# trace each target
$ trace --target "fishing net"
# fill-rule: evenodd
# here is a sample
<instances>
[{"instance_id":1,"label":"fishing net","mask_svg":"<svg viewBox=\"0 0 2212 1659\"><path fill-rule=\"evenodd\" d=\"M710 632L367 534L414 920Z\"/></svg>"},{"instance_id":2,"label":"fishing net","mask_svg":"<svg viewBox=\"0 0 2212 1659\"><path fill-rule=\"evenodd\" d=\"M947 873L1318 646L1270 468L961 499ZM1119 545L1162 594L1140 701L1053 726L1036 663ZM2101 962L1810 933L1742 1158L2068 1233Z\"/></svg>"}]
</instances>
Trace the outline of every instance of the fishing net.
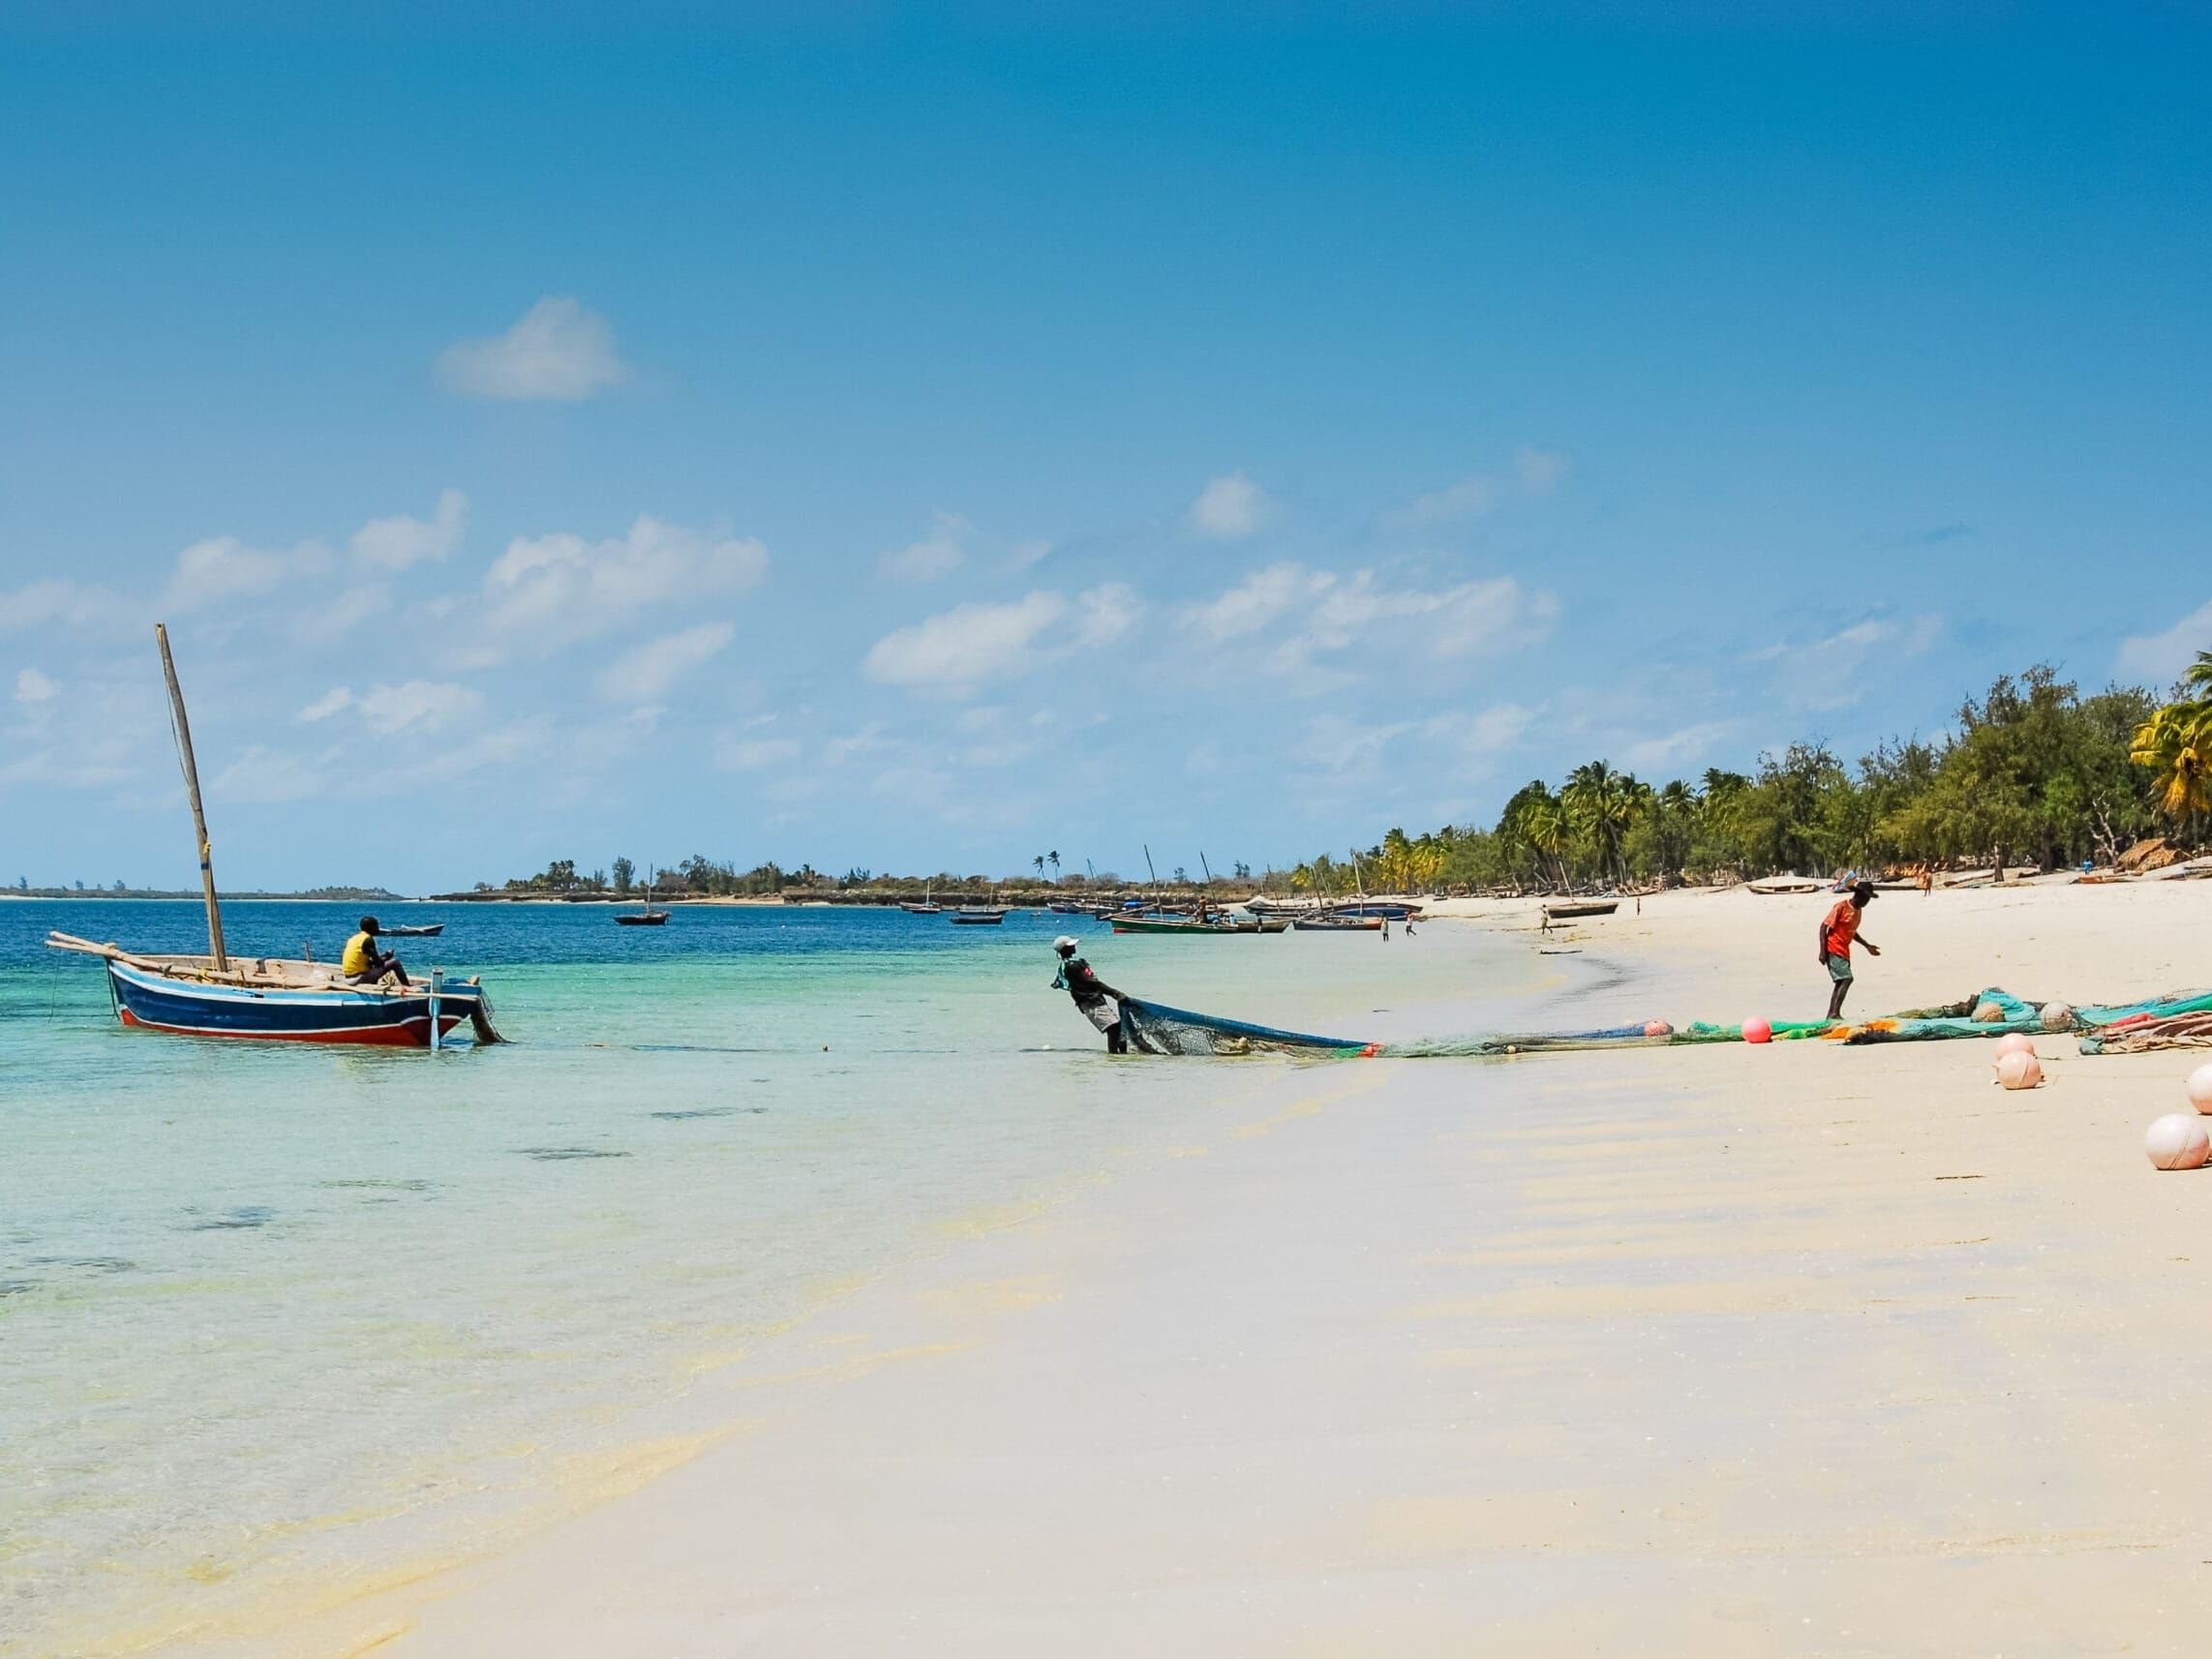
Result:
<instances>
[{"instance_id":1,"label":"fishing net","mask_svg":"<svg viewBox=\"0 0 2212 1659\"><path fill-rule=\"evenodd\" d=\"M1369 1057L1377 1051L1374 1043L1296 1033L1179 1010L1132 998L1120 1002L1122 1031L1131 1051L1154 1055L1227 1056L1282 1052Z\"/></svg>"},{"instance_id":2,"label":"fishing net","mask_svg":"<svg viewBox=\"0 0 2212 1659\"><path fill-rule=\"evenodd\" d=\"M2212 1046L2212 991L2180 992L2123 1006L2033 1001L1991 986L1954 1003L1860 1021L1774 1021L1771 1033L1775 1041L1814 1040L1850 1044L1994 1038L2016 1032L2042 1035L2079 1030L2082 1054L2132 1052L2157 1048ZM1676 1028L1661 1020L1575 1031L1490 1033L1383 1044L1292 1033L1130 999L1121 1003L1121 1027L1133 1051L1151 1054L1206 1055L1297 1052L1397 1058L1506 1056L1532 1053L1663 1047L1743 1041L1742 1026L1695 1022Z\"/></svg>"}]
</instances>

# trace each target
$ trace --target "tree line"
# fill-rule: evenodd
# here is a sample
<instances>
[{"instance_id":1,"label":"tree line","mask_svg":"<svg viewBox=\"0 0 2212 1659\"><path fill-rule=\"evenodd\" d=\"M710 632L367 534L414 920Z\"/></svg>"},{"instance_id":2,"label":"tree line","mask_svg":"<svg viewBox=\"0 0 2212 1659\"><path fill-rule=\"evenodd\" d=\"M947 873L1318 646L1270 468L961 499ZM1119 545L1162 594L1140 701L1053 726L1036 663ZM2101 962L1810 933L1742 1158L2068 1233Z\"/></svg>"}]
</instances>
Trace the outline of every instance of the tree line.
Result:
<instances>
[{"instance_id":1,"label":"tree line","mask_svg":"<svg viewBox=\"0 0 2212 1659\"><path fill-rule=\"evenodd\" d=\"M2138 840L2160 833L2185 849L2202 844L2212 816L2212 652L2201 652L2167 701L2142 688L2114 686L2086 697L2046 664L2002 678L1957 709L1954 730L1934 740L1892 739L1849 766L1822 742L1806 741L1762 756L1748 774L1717 769L1654 785L1598 759L1575 769L1557 786L1535 779L1513 793L1491 827L1447 827L1415 838L1395 828L1352 866L1322 854L1288 873L1293 889L1321 893L1349 891L1356 879L1380 890L1599 886L1874 868L2034 863L2047 871L2085 860L2108 864Z\"/></svg>"}]
</instances>

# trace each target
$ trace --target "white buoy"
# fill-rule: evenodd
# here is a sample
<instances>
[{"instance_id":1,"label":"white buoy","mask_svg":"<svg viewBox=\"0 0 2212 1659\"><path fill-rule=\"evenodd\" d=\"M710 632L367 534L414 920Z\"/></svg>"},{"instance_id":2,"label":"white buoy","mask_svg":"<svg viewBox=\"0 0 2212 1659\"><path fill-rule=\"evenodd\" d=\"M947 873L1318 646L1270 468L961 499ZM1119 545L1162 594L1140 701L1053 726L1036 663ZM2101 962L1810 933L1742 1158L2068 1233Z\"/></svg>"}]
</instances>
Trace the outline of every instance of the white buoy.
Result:
<instances>
[{"instance_id":1,"label":"white buoy","mask_svg":"<svg viewBox=\"0 0 2212 1659\"><path fill-rule=\"evenodd\" d=\"M2189 1098L2199 1113L2212 1114L2212 1062L2207 1062L2196 1069L2189 1076L2186 1086Z\"/></svg>"},{"instance_id":2,"label":"white buoy","mask_svg":"<svg viewBox=\"0 0 2212 1659\"><path fill-rule=\"evenodd\" d=\"M2145 1136L2145 1151L2154 1166L2166 1170L2186 1170L2200 1167L2212 1154L2212 1134L2208 1134L2203 1119L2197 1115L2178 1112L2162 1116L2150 1125Z\"/></svg>"},{"instance_id":3,"label":"white buoy","mask_svg":"<svg viewBox=\"0 0 2212 1659\"><path fill-rule=\"evenodd\" d=\"M2031 1051L2005 1054L1996 1064L1997 1081L2008 1090L2033 1089L2043 1081L2043 1075L2039 1058Z\"/></svg>"},{"instance_id":4,"label":"white buoy","mask_svg":"<svg viewBox=\"0 0 2212 1659\"><path fill-rule=\"evenodd\" d=\"M2040 1024L2045 1033L2058 1034L2073 1030L2076 1022L2074 1011L2070 1006L2059 1000L2045 1004L2040 1013Z\"/></svg>"}]
</instances>

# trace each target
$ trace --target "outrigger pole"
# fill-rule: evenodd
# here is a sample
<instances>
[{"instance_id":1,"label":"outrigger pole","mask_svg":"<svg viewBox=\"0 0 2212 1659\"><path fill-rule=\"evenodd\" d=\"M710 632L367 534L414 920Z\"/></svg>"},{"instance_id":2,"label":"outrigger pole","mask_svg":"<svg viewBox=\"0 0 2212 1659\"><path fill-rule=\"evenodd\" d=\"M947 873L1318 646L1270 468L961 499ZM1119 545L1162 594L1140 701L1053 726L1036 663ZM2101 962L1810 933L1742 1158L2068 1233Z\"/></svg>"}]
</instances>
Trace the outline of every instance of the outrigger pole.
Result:
<instances>
[{"instance_id":1,"label":"outrigger pole","mask_svg":"<svg viewBox=\"0 0 2212 1659\"><path fill-rule=\"evenodd\" d=\"M155 630L170 703L172 727L193 817L207 917L210 947L215 971L225 972L228 965L216 889L211 866L211 849L203 812L186 709L176 674L165 624L156 623Z\"/></svg>"}]
</instances>

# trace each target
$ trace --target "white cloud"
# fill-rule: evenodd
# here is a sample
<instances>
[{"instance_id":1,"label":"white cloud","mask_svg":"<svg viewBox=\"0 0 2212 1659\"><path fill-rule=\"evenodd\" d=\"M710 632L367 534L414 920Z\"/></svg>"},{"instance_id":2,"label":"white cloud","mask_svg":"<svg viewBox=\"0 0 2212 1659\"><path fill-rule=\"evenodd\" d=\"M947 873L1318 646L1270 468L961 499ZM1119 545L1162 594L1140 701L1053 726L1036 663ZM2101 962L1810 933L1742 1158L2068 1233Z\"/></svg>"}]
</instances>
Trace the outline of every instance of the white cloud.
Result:
<instances>
[{"instance_id":1,"label":"white cloud","mask_svg":"<svg viewBox=\"0 0 2212 1659\"><path fill-rule=\"evenodd\" d=\"M1018 543L1010 550L1007 561L1009 569L1017 571L1029 569L1054 552L1055 544L1048 539L1031 539Z\"/></svg>"},{"instance_id":2,"label":"white cloud","mask_svg":"<svg viewBox=\"0 0 2212 1659\"><path fill-rule=\"evenodd\" d=\"M337 755L334 749L314 756L271 749L255 743L214 778L208 793L219 800L256 804L273 804L308 799L328 793L334 781L330 769Z\"/></svg>"},{"instance_id":3,"label":"white cloud","mask_svg":"<svg viewBox=\"0 0 2212 1659\"><path fill-rule=\"evenodd\" d=\"M1524 446L1516 452L1514 460L1515 471L1523 489L1530 494L1538 495L1548 493L1566 478L1572 468L1572 458L1561 452Z\"/></svg>"},{"instance_id":4,"label":"white cloud","mask_svg":"<svg viewBox=\"0 0 2212 1659\"><path fill-rule=\"evenodd\" d=\"M295 718L302 723L318 723L353 706L354 699L349 687L341 685L333 688L323 696L300 709Z\"/></svg>"},{"instance_id":5,"label":"white cloud","mask_svg":"<svg viewBox=\"0 0 2212 1659\"><path fill-rule=\"evenodd\" d=\"M1528 591L1508 576L1435 590L1388 588L1368 569L1343 575L1284 562L1255 573L1236 587L1186 612L1183 625L1217 641L1260 633L1281 620L1289 624L1269 664L1280 673L1306 667L1318 655L1340 651L1383 633L1410 637L1417 629L1432 655L1448 658L1536 643L1546 636L1561 608L1553 594Z\"/></svg>"},{"instance_id":6,"label":"white cloud","mask_svg":"<svg viewBox=\"0 0 2212 1659\"><path fill-rule=\"evenodd\" d=\"M321 550L309 543L286 553L253 548L236 536L227 535L196 542L177 555L176 567L166 595L168 609L184 612L217 600L252 596L275 587L288 575L320 562Z\"/></svg>"},{"instance_id":7,"label":"white cloud","mask_svg":"<svg viewBox=\"0 0 2212 1659\"><path fill-rule=\"evenodd\" d=\"M492 567L484 583L484 629L491 634L520 639L547 650L609 630L642 611L743 591L760 582L769 566L769 551L757 540L716 536L641 516L622 537L591 542L567 532L514 540Z\"/></svg>"},{"instance_id":8,"label":"white cloud","mask_svg":"<svg viewBox=\"0 0 2212 1659\"><path fill-rule=\"evenodd\" d=\"M965 604L882 637L869 651L863 667L868 679L887 684L961 689L1026 671L1036 662L1038 637L1068 614L1068 602L1060 595L1040 590L1013 603Z\"/></svg>"},{"instance_id":9,"label":"white cloud","mask_svg":"<svg viewBox=\"0 0 2212 1659\"><path fill-rule=\"evenodd\" d=\"M1143 610L1143 603L1129 586L1117 583L1107 583L1084 591L1077 596L1078 613L1076 620L1076 640L1080 646L1091 647L1110 644L1122 637L1137 620Z\"/></svg>"},{"instance_id":10,"label":"white cloud","mask_svg":"<svg viewBox=\"0 0 2212 1659\"><path fill-rule=\"evenodd\" d=\"M297 639L318 644L337 639L372 618L389 611L393 603L390 590L381 585L363 585L346 588L327 602L301 610L290 624Z\"/></svg>"},{"instance_id":11,"label":"white cloud","mask_svg":"<svg viewBox=\"0 0 2212 1659\"><path fill-rule=\"evenodd\" d=\"M356 558L383 569L400 571L424 560L443 558L459 545L465 531L468 502L464 492L449 488L440 493L432 520L427 521L405 515L371 520L352 535L350 549Z\"/></svg>"},{"instance_id":12,"label":"white cloud","mask_svg":"<svg viewBox=\"0 0 2212 1659\"><path fill-rule=\"evenodd\" d=\"M802 751L802 745L797 739L785 738L744 738L728 739L716 748L716 763L726 769L742 771L761 770L797 757Z\"/></svg>"},{"instance_id":13,"label":"white cloud","mask_svg":"<svg viewBox=\"0 0 2212 1659\"><path fill-rule=\"evenodd\" d=\"M16 701L25 705L35 705L46 703L55 699L60 689L58 682L34 667L25 667L17 674L15 696Z\"/></svg>"},{"instance_id":14,"label":"white cloud","mask_svg":"<svg viewBox=\"0 0 2212 1659\"><path fill-rule=\"evenodd\" d=\"M1627 769L1641 773L1678 770L1685 761L1699 760L1713 753L1735 729L1731 722L1704 722L1632 742L1620 753L1620 763Z\"/></svg>"},{"instance_id":15,"label":"white cloud","mask_svg":"<svg viewBox=\"0 0 2212 1659\"><path fill-rule=\"evenodd\" d=\"M1286 562L1262 569L1216 598L1193 609L1186 616L1186 623L1219 641L1258 631L1280 618L1308 594L1310 577L1301 565Z\"/></svg>"},{"instance_id":16,"label":"white cloud","mask_svg":"<svg viewBox=\"0 0 2212 1659\"><path fill-rule=\"evenodd\" d=\"M1388 515L1389 523L1407 528L1425 528L1480 516L1495 507L1498 494L1496 485L1486 477L1471 475L1447 486L1416 497L1411 502Z\"/></svg>"},{"instance_id":17,"label":"white cloud","mask_svg":"<svg viewBox=\"0 0 2212 1659\"><path fill-rule=\"evenodd\" d=\"M484 705L481 694L462 684L412 679L397 685L378 684L351 702L365 723L376 733L386 736L408 733L430 735L475 722Z\"/></svg>"},{"instance_id":18,"label":"white cloud","mask_svg":"<svg viewBox=\"0 0 2212 1659\"><path fill-rule=\"evenodd\" d=\"M461 341L443 350L438 361L439 377L450 390L486 399L579 402L624 380L630 373L618 354L608 319L568 296L548 296L537 301L506 333L492 338Z\"/></svg>"},{"instance_id":19,"label":"white cloud","mask_svg":"<svg viewBox=\"0 0 2212 1659\"><path fill-rule=\"evenodd\" d=\"M603 697L612 702L635 704L656 703L664 697L677 680L723 650L735 633L732 623L705 624L658 638L623 655L599 674L596 683Z\"/></svg>"},{"instance_id":20,"label":"white cloud","mask_svg":"<svg viewBox=\"0 0 2212 1659\"><path fill-rule=\"evenodd\" d=\"M965 544L973 526L960 514L939 510L934 514L930 529L923 538L883 556L879 563L884 574L896 579L915 582L930 581L951 573L965 561Z\"/></svg>"},{"instance_id":21,"label":"white cloud","mask_svg":"<svg viewBox=\"0 0 2212 1659\"><path fill-rule=\"evenodd\" d=\"M1751 662L1774 662L1782 692L1797 706L1813 709L1840 709L1857 702L1864 693L1857 679L1870 661L1890 662L1922 654L1933 646L1943 630L1941 618L1930 615L1904 618L1867 618L1806 644L1780 643L1751 653Z\"/></svg>"},{"instance_id":22,"label":"white cloud","mask_svg":"<svg viewBox=\"0 0 2212 1659\"><path fill-rule=\"evenodd\" d=\"M1191 528L1206 537L1223 540L1243 539L1258 530L1274 512L1274 501L1260 486L1242 472L1211 477L1187 511Z\"/></svg>"},{"instance_id":23,"label":"white cloud","mask_svg":"<svg viewBox=\"0 0 2212 1659\"><path fill-rule=\"evenodd\" d=\"M1300 762L1332 774L1367 772L1379 767L1388 746L1409 737L1418 739L1422 753L1432 761L1458 761L1457 771L1479 770L1497 755L1518 743L1532 718L1531 710L1508 702L1470 713L1442 713L1421 720L1370 723L1337 714L1321 714L1308 721L1294 751Z\"/></svg>"},{"instance_id":24,"label":"white cloud","mask_svg":"<svg viewBox=\"0 0 2212 1659\"><path fill-rule=\"evenodd\" d=\"M0 595L0 634L56 623L73 626L87 626L115 619L125 607L116 594L66 580L45 580Z\"/></svg>"},{"instance_id":25,"label":"white cloud","mask_svg":"<svg viewBox=\"0 0 2212 1659\"><path fill-rule=\"evenodd\" d=\"M2161 690L2177 679L2200 649L2212 649L2212 600L2159 633L2126 637L2120 644L2117 659L2120 674L2146 679Z\"/></svg>"}]
</instances>

